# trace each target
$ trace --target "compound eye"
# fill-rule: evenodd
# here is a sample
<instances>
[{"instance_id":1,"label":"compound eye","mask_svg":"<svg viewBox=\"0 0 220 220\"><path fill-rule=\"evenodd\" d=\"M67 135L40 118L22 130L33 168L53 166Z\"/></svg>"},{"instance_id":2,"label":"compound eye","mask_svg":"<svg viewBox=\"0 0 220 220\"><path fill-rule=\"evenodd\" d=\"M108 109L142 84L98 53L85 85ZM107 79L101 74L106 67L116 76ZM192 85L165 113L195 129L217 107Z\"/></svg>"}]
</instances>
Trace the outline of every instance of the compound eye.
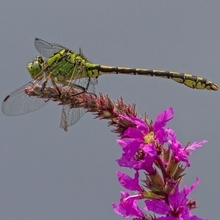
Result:
<instances>
[{"instance_id":1,"label":"compound eye","mask_svg":"<svg viewBox=\"0 0 220 220\"><path fill-rule=\"evenodd\" d=\"M42 68L41 63L40 65L39 61L35 60L32 62L27 64L27 68L32 78L34 78L41 72Z\"/></svg>"}]
</instances>

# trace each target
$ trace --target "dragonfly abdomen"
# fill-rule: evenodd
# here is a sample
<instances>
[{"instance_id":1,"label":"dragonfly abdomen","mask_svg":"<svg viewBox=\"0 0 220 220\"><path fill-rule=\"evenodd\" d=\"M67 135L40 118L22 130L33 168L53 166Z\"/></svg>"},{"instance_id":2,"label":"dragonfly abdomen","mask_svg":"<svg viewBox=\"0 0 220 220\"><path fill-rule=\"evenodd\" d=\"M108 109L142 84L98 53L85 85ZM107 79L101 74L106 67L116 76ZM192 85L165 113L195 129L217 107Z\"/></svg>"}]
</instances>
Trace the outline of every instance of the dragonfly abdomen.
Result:
<instances>
[{"instance_id":1,"label":"dragonfly abdomen","mask_svg":"<svg viewBox=\"0 0 220 220\"><path fill-rule=\"evenodd\" d=\"M184 84L188 87L195 89L201 89L214 90L214 91L218 90L218 86L212 82L204 78L192 75L187 73L183 73L168 71L158 70L154 70L138 68L130 68L124 67L108 66L101 65L97 66L100 75L105 74L118 74L141 75L145 76L158 77L170 79L178 83Z\"/></svg>"}]
</instances>

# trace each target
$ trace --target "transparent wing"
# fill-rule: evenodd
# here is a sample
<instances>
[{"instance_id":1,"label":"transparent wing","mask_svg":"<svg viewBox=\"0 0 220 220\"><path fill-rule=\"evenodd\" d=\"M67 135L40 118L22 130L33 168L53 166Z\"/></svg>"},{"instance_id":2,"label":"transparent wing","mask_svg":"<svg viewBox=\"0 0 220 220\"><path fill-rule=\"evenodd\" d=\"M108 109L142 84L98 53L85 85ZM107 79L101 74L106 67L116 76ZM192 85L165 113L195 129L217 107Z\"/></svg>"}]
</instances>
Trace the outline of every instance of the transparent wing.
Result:
<instances>
[{"instance_id":1,"label":"transparent wing","mask_svg":"<svg viewBox=\"0 0 220 220\"><path fill-rule=\"evenodd\" d=\"M72 108L68 105L64 105L62 109L61 120L60 127L67 131L67 128L73 125L78 122L79 119L85 114L86 110L87 109L81 108ZM73 80L74 85L87 89L87 92L95 95L95 86L98 82L97 79L93 78L85 77L86 78L77 79ZM78 90L79 95L85 91L79 88L75 90L77 91ZM77 77L78 76L74 77L77 78ZM77 93L76 94L77 96Z\"/></svg>"},{"instance_id":2,"label":"transparent wing","mask_svg":"<svg viewBox=\"0 0 220 220\"><path fill-rule=\"evenodd\" d=\"M99 84L98 83L98 80L96 78L92 78L86 77L85 78L77 79L74 80L73 83L78 86L81 87L82 87L87 90L88 93L91 93L95 95L95 85Z\"/></svg>"},{"instance_id":3,"label":"transparent wing","mask_svg":"<svg viewBox=\"0 0 220 220\"><path fill-rule=\"evenodd\" d=\"M58 44L54 43L49 43L41 39L37 38L35 38L35 46L39 53L45 57L46 58L50 57L50 55L59 51L60 50L66 48Z\"/></svg>"},{"instance_id":4,"label":"transparent wing","mask_svg":"<svg viewBox=\"0 0 220 220\"><path fill-rule=\"evenodd\" d=\"M36 96L30 96L25 93L25 89L32 88L33 88L34 85L33 82L30 82L25 85L19 88L6 97L2 103L2 112L6 115L11 116L15 116L25 114L31 112L32 112L41 108L45 105L47 104L48 99L45 99L39 98Z\"/></svg>"},{"instance_id":5,"label":"transparent wing","mask_svg":"<svg viewBox=\"0 0 220 220\"><path fill-rule=\"evenodd\" d=\"M2 105L2 112L6 115L11 116L15 116L24 114L32 112L37 110L41 108L48 103L48 102L50 98L50 92L46 93L47 89L43 94L44 96L41 95L41 91L42 85L45 81L45 78L46 74L43 70L39 75L38 78L28 83L17 89L10 94L3 100ZM52 86L52 81L48 79L47 86Z\"/></svg>"},{"instance_id":6,"label":"transparent wing","mask_svg":"<svg viewBox=\"0 0 220 220\"><path fill-rule=\"evenodd\" d=\"M62 109L61 120L60 127L64 129L66 131L69 126L73 125L78 122L81 117L86 113L86 109L82 108L70 108L70 106L68 105L64 105Z\"/></svg>"}]
</instances>

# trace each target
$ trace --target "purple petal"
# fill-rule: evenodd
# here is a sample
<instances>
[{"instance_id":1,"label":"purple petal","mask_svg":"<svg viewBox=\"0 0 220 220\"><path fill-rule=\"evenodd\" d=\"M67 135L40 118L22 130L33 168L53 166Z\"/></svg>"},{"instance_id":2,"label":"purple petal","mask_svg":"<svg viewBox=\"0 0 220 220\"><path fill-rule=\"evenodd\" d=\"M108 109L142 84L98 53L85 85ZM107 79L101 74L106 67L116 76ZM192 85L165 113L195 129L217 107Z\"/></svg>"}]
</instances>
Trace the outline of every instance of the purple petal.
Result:
<instances>
[{"instance_id":1,"label":"purple petal","mask_svg":"<svg viewBox=\"0 0 220 220\"><path fill-rule=\"evenodd\" d=\"M156 119L154 125L154 130L156 131L160 129L165 126L168 121L172 119L174 114L173 109L171 106L170 108L167 108L169 109L163 111L160 113L159 114Z\"/></svg>"},{"instance_id":2,"label":"purple petal","mask_svg":"<svg viewBox=\"0 0 220 220\"><path fill-rule=\"evenodd\" d=\"M139 175L138 171L136 171L134 179L133 179L129 176L128 175L118 171L117 173L118 179L118 180L122 186L126 188L127 189L132 190L136 190L140 192L142 191L142 190L139 184Z\"/></svg>"},{"instance_id":3,"label":"purple petal","mask_svg":"<svg viewBox=\"0 0 220 220\"><path fill-rule=\"evenodd\" d=\"M205 140L198 142L193 142L189 147L188 145L187 150L195 150L202 146L203 144L207 142L207 140Z\"/></svg>"},{"instance_id":4,"label":"purple petal","mask_svg":"<svg viewBox=\"0 0 220 220\"><path fill-rule=\"evenodd\" d=\"M135 200L131 199L124 200L128 197L129 197L129 194L124 192L121 192L121 197L120 202L119 204L113 203L112 205L115 212L120 215L126 218L133 216L142 217L143 217L143 214L139 208Z\"/></svg>"},{"instance_id":5,"label":"purple petal","mask_svg":"<svg viewBox=\"0 0 220 220\"><path fill-rule=\"evenodd\" d=\"M125 138L121 139L118 139L116 142L122 147L122 151L125 152L131 152L129 153L133 152L133 156L135 154L138 149L140 145L140 143L134 139L132 138Z\"/></svg>"},{"instance_id":6,"label":"purple petal","mask_svg":"<svg viewBox=\"0 0 220 220\"><path fill-rule=\"evenodd\" d=\"M184 189L183 189L187 195L192 192L199 183L199 179L197 178L196 177L196 182L193 184L188 188L185 186L184 185Z\"/></svg>"},{"instance_id":7,"label":"purple petal","mask_svg":"<svg viewBox=\"0 0 220 220\"><path fill-rule=\"evenodd\" d=\"M156 200L146 200L145 202L147 209L148 210L152 211L158 214L166 214L170 212L171 210L169 206L162 200L158 200L154 199Z\"/></svg>"},{"instance_id":8,"label":"purple petal","mask_svg":"<svg viewBox=\"0 0 220 220\"><path fill-rule=\"evenodd\" d=\"M169 199L170 203L174 209L179 209L179 207L183 206L182 207L186 206L187 198L186 199L187 195L185 193L179 192L179 188L177 184L174 191L174 193L169 195ZM188 207L187 208L188 210Z\"/></svg>"},{"instance_id":9,"label":"purple petal","mask_svg":"<svg viewBox=\"0 0 220 220\"><path fill-rule=\"evenodd\" d=\"M141 119L135 117L131 118L127 116L123 115L120 115L120 117L129 121L135 124L137 128L141 130L146 132L146 133L148 132L148 128L145 122Z\"/></svg>"},{"instance_id":10,"label":"purple petal","mask_svg":"<svg viewBox=\"0 0 220 220\"><path fill-rule=\"evenodd\" d=\"M142 131L136 128L128 127L128 129L123 133L122 138L125 137L135 138L138 139L143 139L143 133L141 132Z\"/></svg>"}]
</instances>

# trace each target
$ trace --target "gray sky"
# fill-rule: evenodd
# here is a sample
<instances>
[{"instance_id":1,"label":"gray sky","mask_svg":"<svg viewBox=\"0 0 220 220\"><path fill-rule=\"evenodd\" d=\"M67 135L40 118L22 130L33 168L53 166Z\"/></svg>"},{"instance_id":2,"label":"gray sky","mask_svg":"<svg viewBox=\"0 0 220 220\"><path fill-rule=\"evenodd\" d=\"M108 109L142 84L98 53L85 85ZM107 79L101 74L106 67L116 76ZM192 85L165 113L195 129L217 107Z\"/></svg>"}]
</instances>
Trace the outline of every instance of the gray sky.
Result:
<instances>
[{"instance_id":1,"label":"gray sky","mask_svg":"<svg viewBox=\"0 0 220 220\"><path fill-rule=\"evenodd\" d=\"M13 3L9 1L2 2L0 8L1 58L0 95L2 100L12 91L31 80L26 69L26 64L39 54L34 47L34 38L38 37L50 42L58 43L76 51L81 47L87 58L95 63L177 71L190 73L207 78L220 85L219 71L220 67L220 1L209 1L205 0L195 1L144 1L116 0L108 1L98 0L76 1L72 0L54 1L24 1L18 0ZM61 220L107 219L105 220L123 219L112 211L111 203L119 201L121 187L117 181L115 172L119 169L115 161L120 155L120 147L115 143L116 135L110 132L106 121L94 120L92 114L87 114L74 126L70 127L69 131L65 132L59 128L61 107L51 102L43 108L37 111L26 115L14 117L8 117L0 112L0 136L1 140L0 157L0 219L5 220L39 220L46 219ZM172 105L175 112L175 118L168 125L176 131L178 139L184 144L205 139L209 142L191 156L191 165L184 180L184 184L191 185L198 175L201 182L193 194L198 202L199 208L193 212L203 218L212 219L219 219L220 213L220 193L219 188L220 180L219 169L220 137L219 126L220 116L219 92L193 90L169 80L145 77L118 75L100 77L97 92L108 94L110 98L116 99L122 96L127 103L136 103L139 114L147 113L151 119L155 119L158 113Z\"/></svg>"}]
</instances>

